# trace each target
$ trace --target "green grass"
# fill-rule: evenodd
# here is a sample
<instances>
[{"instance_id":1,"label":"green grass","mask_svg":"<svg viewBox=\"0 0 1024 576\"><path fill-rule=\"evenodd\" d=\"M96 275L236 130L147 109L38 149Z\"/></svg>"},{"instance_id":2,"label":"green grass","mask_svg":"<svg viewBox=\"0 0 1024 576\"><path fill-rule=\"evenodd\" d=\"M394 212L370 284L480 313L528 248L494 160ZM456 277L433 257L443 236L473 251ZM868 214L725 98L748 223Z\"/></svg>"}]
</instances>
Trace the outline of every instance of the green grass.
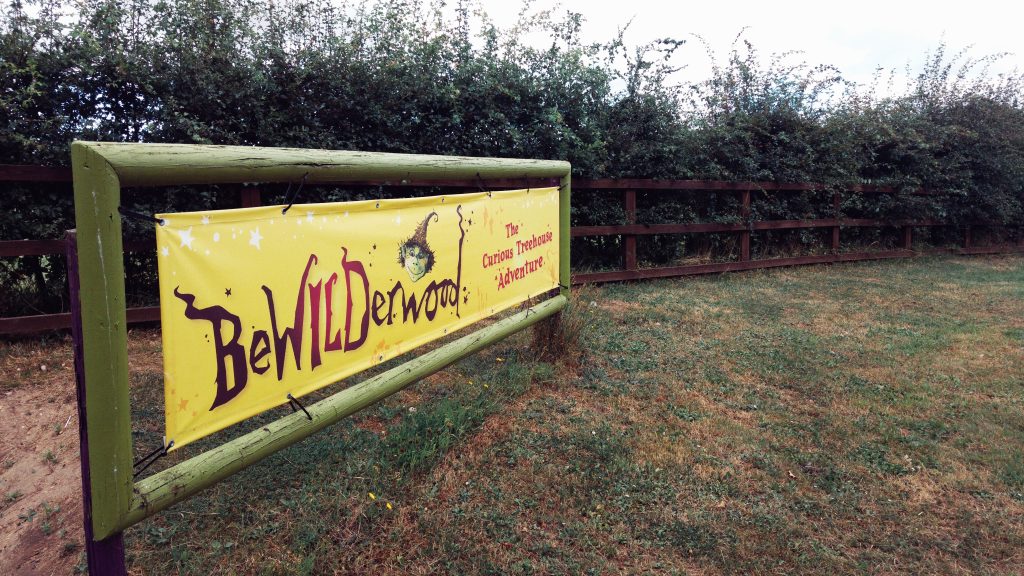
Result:
<instances>
[{"instance_id":1,"label":"green grass","mask_svg":"<svg viewBox=\"0 0 1024 576\"><path fill-rule=\"evenodd\" d=\"M581 334L582 357L562 367L537 362L523 334L487 350L127 531L128 562L134 572L189 574L424 574L951 573L1017 574L1024 542L1024 257L943 257L608 285L579 292L574 317L588 328ZM133 367L133 399L140 451L160 441L159 364Z\"/></svg>"}]
</instances>

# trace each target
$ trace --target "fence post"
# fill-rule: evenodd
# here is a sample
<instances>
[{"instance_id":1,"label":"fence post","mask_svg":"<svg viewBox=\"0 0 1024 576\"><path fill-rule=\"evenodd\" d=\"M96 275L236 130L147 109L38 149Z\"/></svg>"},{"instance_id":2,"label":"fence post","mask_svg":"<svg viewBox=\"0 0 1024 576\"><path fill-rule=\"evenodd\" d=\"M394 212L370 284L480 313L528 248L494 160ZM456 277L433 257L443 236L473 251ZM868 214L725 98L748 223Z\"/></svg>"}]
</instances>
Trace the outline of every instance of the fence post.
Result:
<instances>
[{"instance_id":1,"label":"fence post","mask_svg":"<svg viewBox=\"0 0 1024 576\"><path fill-rule=\"evenodd\" d=\"M634 234L626 234L624 237L624 257L626 270L637 270L637 253L636 244L637 236ZM625 203L626 225L635 225L637 220L636 207L636 190L625 190Z\"/></svg>"},{"instance_id":2,"label":"fence post","mask_svg":"<svg viewBox=\"0 0 1024 576\"><path fill-rule=\"evenodd\" d=\"M903 227L903 237L902 248L906 250L912 250L912 227L908 225Z\"/></svg>"},{"instance_id":3,"label":"fence post","mask_svg":"<svg viewBox=\"0 0 1024 576\"><path fill-rule=\"evenodd\" d=\"M970 249L972 246L972 230L970 225L966 225L964 230L963 247L965 249Z\"/></svg>"},{"instance_id":4,"label":"fence post","mask_svg":"<svg viewBox=\"0 0 1024 576\"><path fill-rule=\"evenodd\" d=\"M833 253L838 253L840 246L840 228L839 223L840 219L841 199L839 191L835 191L832 196L833 214L837 225L832 227L831 249Z\"/></svg>"},{"instance_id":5,"label":"fence post","mask_svg":"<svg viewBox=\"0 0 1024 576\"><path fill-rule=\"evenodd\" d=\"M253 187L243 187L241 190L241 196L240 203L242 208L256 207L261 206L261 193L259 188Z\"/></svg>"},{"instance_id":6,"label":"fence post","mask_svg":"<svg viewBox=\"0 0 1024 576\"><path fill-rule=\"evenodd\" d=\"M743 190L741 194L741 200L740 215L742 223L747 226L746 230L740 232L740 261L750 261L750 248L751 234L750 227L751 205L751 190Z\"/></svg>"},{"instance_id":7,"label":"fence post","mask_svg":"<svg viewBox=\"0 0 1024 576\"><path fill-rule=\"evenodd\" d=\"M87 420L82 322L80 298L79 267L76 230L66 231L65 239L66 245L67 276L69 287L69 292L76 386L80 443L80 462L83 500L84 544L89 574L119 576L126 574L125 557L122 532L118 532L100 541L94 539L92 507L92 491Z\"/></svg>"}]
</instances>

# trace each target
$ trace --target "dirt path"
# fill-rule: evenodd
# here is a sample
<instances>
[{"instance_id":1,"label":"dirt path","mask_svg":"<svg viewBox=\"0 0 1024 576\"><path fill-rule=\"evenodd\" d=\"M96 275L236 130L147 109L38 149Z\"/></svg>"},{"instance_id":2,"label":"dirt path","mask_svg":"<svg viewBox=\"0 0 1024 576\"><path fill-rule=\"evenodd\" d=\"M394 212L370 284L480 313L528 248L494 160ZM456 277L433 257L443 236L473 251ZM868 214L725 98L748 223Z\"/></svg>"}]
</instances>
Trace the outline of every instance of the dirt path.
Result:
<instances>
[{"instance_id":1,"label":"dirt path","mask_svg":"<svg viewBox=\"0 0 1024 576\"><path fill-rule=\"evenodd\" d=\"M80 561L83 541L78 425L69 346L59 342L40 350L31 367L2 364L2 373L7 385L19 380L15 388L0 391L0 530L0 574L33 575L72 574ZM22 377L26 370L32 370L34 383L28 384Z\"/></svg>"}]
</instances>

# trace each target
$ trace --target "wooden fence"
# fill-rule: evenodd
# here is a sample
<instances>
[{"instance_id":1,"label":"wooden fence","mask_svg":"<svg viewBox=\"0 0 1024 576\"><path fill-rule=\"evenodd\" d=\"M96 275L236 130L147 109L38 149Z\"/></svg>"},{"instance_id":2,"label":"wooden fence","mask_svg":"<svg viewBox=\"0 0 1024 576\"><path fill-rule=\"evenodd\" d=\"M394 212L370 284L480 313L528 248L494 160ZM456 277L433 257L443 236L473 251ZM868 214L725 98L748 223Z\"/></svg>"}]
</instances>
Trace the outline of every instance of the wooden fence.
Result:
<instances>
[{"instance_id":1,"label":"wooden fence","mask_svg":"<svg viewBox=\"0 0 1024 576\"><path fill-rule=\"evenodd\" d=\"M975 246L972 241L972 226L961 227L962 241L960 248L917 251L912 250L914 228L949 226L936 220L889 220L840 218L841 193L825 191L820 185L798 183L738 182L677 180L605 179L575 179L573 183L573 195L621 193L626 222L619 224L572 226L571 237L621 236L623 268L618 270L574 273L573 284L593 283L704 274L787 266L898 258L934 253L978 254L1024 251L1024 244L987 246ZM729 233L738 235L738 260L653 268L639 268L637 242L639 237L651 235ZM735 223L677 223L651 224L637 223L637 198L639 193L671 194L680 192L738 195L738 212ZM831 193L833 217L820 219L751 221L751 205L753 192L799 193L804 192ZM754 232L826 228L831 234L827 254L763 259L751 259L751 237ZM898 228L901 232L899 249L864 252L841 252L841 230L861 227ZM442 187L460 190L476 190L485 185L490 188L520 188L525 186L556 185L546 181L503 179L484 182L459 180L346 182L344 186ZM62 168L0 165L0 182L43 183L65 183L70 196L71 170ZM70 313L0 318L0 336L70 328ZM68 246L65 239L0 240L0 258L31 256L64 255ZM159 307L129 308L126 316L129 323L159 321ZM239 206L249 207L261 205L261 190L256 187L240 187ZM866 194L892 194L894 189L874 186L855 186L845 193ZM125 252L154 250L154 241L125 242Z\"/></svg>"}]
</instances>

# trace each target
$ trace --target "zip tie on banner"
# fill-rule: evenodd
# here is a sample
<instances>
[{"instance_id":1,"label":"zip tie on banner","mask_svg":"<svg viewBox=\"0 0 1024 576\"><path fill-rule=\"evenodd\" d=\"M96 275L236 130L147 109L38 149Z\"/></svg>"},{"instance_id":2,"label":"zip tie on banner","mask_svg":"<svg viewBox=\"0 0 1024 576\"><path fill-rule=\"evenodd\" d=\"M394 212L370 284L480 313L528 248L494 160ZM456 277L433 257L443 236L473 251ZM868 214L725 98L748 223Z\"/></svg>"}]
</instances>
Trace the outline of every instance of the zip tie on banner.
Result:
<instances>
[{"instance_id":1,"label":"zip tie on banner","mask_svg":"<svg viewBox=\"0 0 1024 576\"><path fill-rule=\"evenodd\" d=\"M485 192L489 198L492 196L491 192L485 185L485 183L481 176L479 172L476 172L476 178L478 187L481 192Z\"/></svg>"},{"instance_id":2,"label":"zip tie on banner","mask_svg":"<svg viewBox=\"0 0 1024 576\"><path fill-rule=\"evenodd\" d=\"M303 405L290 393L288 393L287 398L292 408L293 414L296 410L296 405L302 410L310 421L314 420L311 415Z\"/></svg>"},{"instance_id":3,"label":"zip tie on banner","mask_svg":"<svg viewBox=\"0 0 1024 576\"><path fill-rule=\"evenodd\" d=\"M292 183L290 182L286 191L286 200L287 206L281 210L284 215L293 205L296 197L303 187L310 172L306 172L303 176L299 185L295 190L293 194L292 189Z\"/></svg>"},{"instance_id":4,"label":"zip tie on banner","mask_svg":"<svg viewBox=\"0 0 1024 576\"><path fill-rule=\"evenodd\" d=\"M145 462L145 464L138 470L133 473L133 478L137 478L138 476L155 462L161 458L167 456L168 452L174 445L174 441L172 439L166 446L162 446L137 461L133 465L133 469Z\"/></svg>"},{"instance_id":5,"label":"zip tie on banner","mask_svg":"<svg viewBox=\"0 0 1024 576\"><path fill-rule=\"evenodd\" d=\"M162 226L165 225L165 220L149 215L144 214L127 209L122 206L118 206L118 212L124 217L156 223Z\"/></svg>"}]
</instances>

